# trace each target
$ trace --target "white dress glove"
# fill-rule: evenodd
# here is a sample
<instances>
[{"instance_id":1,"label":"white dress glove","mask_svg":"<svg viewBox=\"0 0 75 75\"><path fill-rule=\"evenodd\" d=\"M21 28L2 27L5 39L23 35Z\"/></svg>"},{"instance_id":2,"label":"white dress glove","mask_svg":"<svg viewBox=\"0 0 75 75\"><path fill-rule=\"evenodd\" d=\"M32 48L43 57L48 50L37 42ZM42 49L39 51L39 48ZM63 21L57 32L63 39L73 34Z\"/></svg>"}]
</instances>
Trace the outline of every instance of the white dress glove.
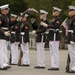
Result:
<instances>
[{"instance_id":1,"label":"white dress glove","mask_svg":"<svg viewBox=\"0 0 75 75\"><path fill-rule=\"evenodd\" d=\"M71 41L70 40L70 44L75 44L75 42Z\"/></svg>"},{"instance_id":2,"label":"white dress glove","mask_svg":"<svg viewBox=\"0 0 75 75\"><path fill-rule=\"evenodd\" d=\"M36 34L36 31L34 30L33 29L32 34Z\"/></svg>"},{"instance_id":3,"label":"white dress glove","mask_svg":"<svg viewBox=\"0 0 75 75\"><path fill-rule=\"evenodd\" d=\"M14 42L15 45L17 45L17 42Z\"/></svg>"},{"instance_id":4,"label":"white dress glove","mask_svg":"<svg viewBox=\"0 0 75 75\"><path fill-rule=\"evenodd\" d=\"M47 32L46 30L45 34L49 34L48 30Z\"/></svg>"},{"instance_id":5,"label":"white dress glove","mask_svg":"<svg viewBox=\"0 0 75 75\"><path fill-rule=\"evenodd\" d=\"M40 24L45 27L49 26L44 22L41 22Z\"/></svg>"},{"instance_id":6,"label":"white dress glove","mask_svg":"<svg viewBox=\"0 0 75 75\"><path fill-rule=\"evenodd\" d=\"M31 18L31 23L33 24L36 20L37 19Z\"/></svg>"},{"instance_id":7,"label":"white dress glove","mask_svg":"<svg viewBox=\"0 0 75 75\"><path fill-rule=\"evenodd\" d=\"M11 35L10 34L9 30L8 32L7 30L4 34L7 36Z\"/></svg>"}]
</instances>

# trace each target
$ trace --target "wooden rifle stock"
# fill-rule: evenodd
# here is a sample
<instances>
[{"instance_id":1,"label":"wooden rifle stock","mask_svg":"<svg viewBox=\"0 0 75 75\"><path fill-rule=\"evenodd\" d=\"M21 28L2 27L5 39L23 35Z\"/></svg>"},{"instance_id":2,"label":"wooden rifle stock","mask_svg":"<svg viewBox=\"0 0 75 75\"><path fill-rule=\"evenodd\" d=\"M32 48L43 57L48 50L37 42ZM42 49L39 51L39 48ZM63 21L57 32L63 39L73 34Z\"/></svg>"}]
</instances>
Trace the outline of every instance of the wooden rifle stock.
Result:
<instances>
[{"instance_id":1,"label":"wooden rifle stock","mask_svg":"<svg viewBox=\"0 0 75 75\"><path fill-rule=\"evenodd\" d=\"M21 61L23 54L21 50L20 49L20 54L18 64L19 67L21 65Z\"/></svg>"},{"instance_id":2,"label":"wooden rifle stock","mask_svg":"<svg viewBox=\"0 0 75 75\"><path fill-rule=\"evenodd\" d=\"M67 73L70 69L70 55L68 54L67 62L66 71Z\"/></svg>"}]
</instances>

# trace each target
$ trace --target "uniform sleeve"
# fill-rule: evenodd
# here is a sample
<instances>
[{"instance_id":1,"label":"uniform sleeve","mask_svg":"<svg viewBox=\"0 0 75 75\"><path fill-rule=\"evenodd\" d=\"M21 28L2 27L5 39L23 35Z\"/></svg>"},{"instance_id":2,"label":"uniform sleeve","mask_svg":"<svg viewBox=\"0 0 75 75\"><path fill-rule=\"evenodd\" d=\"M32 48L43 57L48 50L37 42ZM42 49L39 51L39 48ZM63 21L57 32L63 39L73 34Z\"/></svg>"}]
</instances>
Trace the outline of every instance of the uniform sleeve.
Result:
<instances>
[{"instance_id":1,"label":"uniform sleeve","mask_svg":"<svg viewBox=\"0 0 75 75\"><path fill-rule=\"evenodd\" d=\"M73 24L73 30L75 34L75 17L72 22Z\"/></svg>"},{"instance_id":2,"label":"uniform sleeve","mask_svg":"<svg viewBox=\"0 0 75 75\"><path fill-rule=\"evenodd\" d=\"M38 25L37 22L34 22L32 25L33 30L37 30L38 29Z\"/></svg>"},{"instance_id":3,"label":"uniform sleeve","mask_svg":"<svg viewBox=\"0 0 75 75\"><path fill-rule=\"evenodd\" d=\"M16 24L15 24L14 28L15 26L15 30L19 30L19 23L18 23Z\"/></svg>"},{"instance_id":4,"label":"uniform sleeve","mask_svg":"<svg viewBox=\"0 0 75 75\"><path fill-rule=\"evenodd\" d=\"M19 24L18 23L17 21L10 21L9 24L9 30L15 30L15 25ZM16 28L17 28L17 27L16 26Z\"/></svg>"},{"instance_id":5,"label":"uniform sleeve","mask_svg":"<svg viewBox=\"0 0 75 75\"><path fill-rule=\"evenodd\" d=\"M10 21L9 24L10 27L18 23L17 21Z\"/></svg>"},{"instance_id":6,"label":"uniform sleeve","mask_svg":"<svg viewBox=\"0 0 75 75\"><path fill-rule=\"evenodd\" d=\"M43 27L42 29L38 30L36 30L36 34L40 33L44 33L47 29L47 27Z\"/></svg>"},{"instance_id":7,"label":"uniform sleeve","mask_svg":"<svg viewBox=\"0 0 75 75\"><path fill-rule=\"evenodd\" d=\"M0 27L1 29L2 21L2 17L0 15Z\"/></svg>"},{"instance_id":8,"label":"uniform sleeve","mask_svg":"<svg viewBox=\"0 0 75 75\"><path fill-rule=\"evenodd\" d=\"M25 24L25 30L29 30L29 26L28 22L26 23Z\"/></svg>"},{"instance_id":9,"label":"uniform sleeve","mask_svg":"<svg viewBox=\"0 0 75 75\"><path fill-rule=\"evenodd\" d=\"M50 28L56 29L59 29L62 22L60 18L57 18L52 24L52 25L47 26Z\"/></svg>"},{"instance_id":10,"label":"uniform sleeve","mask_svg":"<svg viewBox=\"0 0 75 75\"><path fill-rule=\"evenodd\" d=\"M0 32L4 33L4 32L1 28L3 23L3 19L1 15L0 16Z\"/></svg>"}]
</instances>

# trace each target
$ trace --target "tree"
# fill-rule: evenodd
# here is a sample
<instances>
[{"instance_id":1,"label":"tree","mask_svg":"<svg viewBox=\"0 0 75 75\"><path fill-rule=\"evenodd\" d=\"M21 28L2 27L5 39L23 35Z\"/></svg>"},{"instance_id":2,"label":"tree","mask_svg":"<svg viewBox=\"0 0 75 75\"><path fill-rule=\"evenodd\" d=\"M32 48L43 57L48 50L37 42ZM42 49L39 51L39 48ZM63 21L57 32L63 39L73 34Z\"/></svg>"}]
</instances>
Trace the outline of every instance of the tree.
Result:
<instances>
[{"instance_id":1,"label":"tree","mask_svg":"<svg viewBox=\"0 0 75 75\"><path fill-rule=\"evenodd\" d=\"M27 3L23 0L0 0L0 5L9 4L10 6L9 5L10 9L10 13L14 13L18 15L19 13L25 11L28 7Z\"/></svg>"},{"instance_id":2,"label":"tree","mask_svg":"<svg viewBox=\"0 0 75 75\"><path fill-rule=\"evenodd\" d=\"M19 14L21 12L25 11L28 7L26 6L28 6L26 2L23 0L11 0L14 1L10 4L11 12L14 13Z\"/></svg>"}]
</instances>

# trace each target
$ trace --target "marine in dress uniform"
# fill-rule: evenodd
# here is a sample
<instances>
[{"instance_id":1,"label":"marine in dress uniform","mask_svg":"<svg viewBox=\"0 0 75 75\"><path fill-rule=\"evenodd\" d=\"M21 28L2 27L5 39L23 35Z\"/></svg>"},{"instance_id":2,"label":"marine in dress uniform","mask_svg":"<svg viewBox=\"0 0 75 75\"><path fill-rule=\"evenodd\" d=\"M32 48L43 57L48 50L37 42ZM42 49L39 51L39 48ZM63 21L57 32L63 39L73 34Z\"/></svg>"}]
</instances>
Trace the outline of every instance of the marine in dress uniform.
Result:
<instances>
[{"instance_id":1,"label":"marine in dress uniform","mask_svg":"<svg viewBox=\"0 0 75 75\"><path fill-rule=\"evenodd\" d=\"M70 19L70 23L68 27L68 33L67 37L68 45L68 51L70 59L70 66L68 71L65 71L71 73L75 73L75 6L69 6L68 15L69 13Z\"/></svg>"},{"instance_id":2,"label":"marine in dress uniform","mask_svg":"<svg viewBox=\"0 0 75 75\"><path fill-rule=\"evenodd\" d=\"M22 20L22 22L20 30L20 39L21 49L23 54L22 59L21 66L30 66L29 51L29 24L27 20L28 18L28 14L25 14Z\"/></svg>"},{"instance_id":3,"label":"marine in dress uniform","mask_svg":"<svg viewBox=\"0 0 75 75\"><path fill-rule=\"evenodd\" d=\"M11 52L11 65L15 65L18 64L19 54L18 50L19 42L20 28L19 22L15 19L17 19L17 15L13 14L11 14L10 28L11 33L10 37L10 41L11 45L10 44Z\"/></svg>"},{"instance_id":4,"label":"marine in dress uniform","mask_svg":"<svg viewBox=\"0 0 75 75\"><path fill-rule=\"evenodd\" d=\"M8 64L7 51L7 36L9 36L8 27L8 19L7 15L9 11L9 4L5 4L7 5L0 6L1 11L0 20L0 70L6 70L10 68L11 68Z\"/></svg>"},{"instance_id":5,"label":"marine in dress uniform","mask_svg":"<svg viewBox=\"0 0 75 75\"><path fill-rule=\"evenodd\" d=\"M44 10L40 10L40 21L38 22L34 21L36 22L32 22L32 26L34 30L33 29L32 34L36 34L36 42L37 56L37 63L38 61L37 66L36 66L33 68L40 69L44 69L45 67L45 54L44 49L45 37L45 33L43 32L45 32L47 28L40 24L47 24L47 20L46 19L48 12Z\"/></svg>"},{"instance_id":6,"label":"marine in dress uniform","mask_svg":"<svg viewBox=\"0 0 75 75\"><path fill-rule=\"evenodd\" d=\"M51 68L47 69L50 70L59 70L59 47L60 37L59 30L61 23L61 18L59 17L60 13L62 10L60 9L61 8L53 7L53 11L52 16L53 14L53 19L51 21L49 27L48 25L49 31L48 37L49 43L50 52L51 60Z\"/></svg>"}]
</instances>

